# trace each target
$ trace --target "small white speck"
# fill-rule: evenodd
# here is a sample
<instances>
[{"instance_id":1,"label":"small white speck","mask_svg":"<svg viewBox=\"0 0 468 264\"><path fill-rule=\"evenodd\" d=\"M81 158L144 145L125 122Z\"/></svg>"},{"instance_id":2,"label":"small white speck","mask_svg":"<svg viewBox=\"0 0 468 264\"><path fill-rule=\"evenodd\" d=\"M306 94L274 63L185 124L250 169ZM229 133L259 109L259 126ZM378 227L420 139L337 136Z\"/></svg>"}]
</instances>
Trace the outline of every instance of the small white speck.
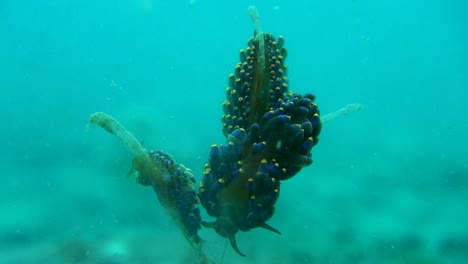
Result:
<instances>
[{"instance_id":1,"label":"small white speck","mask_svg":"<svg viewBox=\"0 0 468 264\"><path fill-rule=\"evenodd\" d=\"M276 149L279 149L277 150L281 149L282 145L282 141L280 140L278 140L276 144Z\"/></svg>"}]
</instances>

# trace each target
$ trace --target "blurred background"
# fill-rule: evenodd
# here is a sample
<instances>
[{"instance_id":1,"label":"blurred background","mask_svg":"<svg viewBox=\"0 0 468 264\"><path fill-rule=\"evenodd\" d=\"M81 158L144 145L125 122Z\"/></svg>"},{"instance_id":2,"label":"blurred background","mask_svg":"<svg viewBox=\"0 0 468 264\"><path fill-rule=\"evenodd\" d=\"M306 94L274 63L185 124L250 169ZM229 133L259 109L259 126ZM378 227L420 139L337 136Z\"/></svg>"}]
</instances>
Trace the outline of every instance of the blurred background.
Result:
<instances>
[{"instance_id":1,"label":"blurred background","mask_svg":"<svg viewBox=\"0 0 468 264\"><path fill-rule=\"evenodd\" d=\"M144 0L17 1L5 0L0 3L0 71L1 159L2 183L0 187L0 263L197 263L193 251L160 206L152 189L137 185L134 179L125 177L133 158L117 140L99 128L86 129L89 114L103 110L120 120L148 148L165 150L194 171L199 180L211 144L224 142L220 120L227 79L254 29L246 8L253 3L260 12L263 31L285 36L291 91L314 93L323 114L334 111L349 103L359 103L365 106L364 110L329 123L323 129L319 143L313 150L314 164L283 184L275 215L268 223L281 231L281 236L259 229L237 235L238 245L248 257L240 257L212 230L202 230L208 254L220 263L468 263L468 223L467 219L468 161L466 150L468 143L468 52L468 5L466 1L340 0L327 1L309 0L284 1Z\"/></svg>"}]
</instances>

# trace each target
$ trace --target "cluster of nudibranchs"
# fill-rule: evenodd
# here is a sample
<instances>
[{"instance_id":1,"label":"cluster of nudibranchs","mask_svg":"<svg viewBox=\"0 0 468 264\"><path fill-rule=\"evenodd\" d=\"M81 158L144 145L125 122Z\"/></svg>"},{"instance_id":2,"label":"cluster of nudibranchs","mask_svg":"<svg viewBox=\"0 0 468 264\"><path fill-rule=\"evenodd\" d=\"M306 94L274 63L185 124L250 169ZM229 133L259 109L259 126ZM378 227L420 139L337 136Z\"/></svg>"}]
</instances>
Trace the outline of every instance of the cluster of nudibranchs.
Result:
<instances>
[{"instance_id":1,"label":"cluster of nudibranchs","mask_svg":"<svg viewBox=\"0 0 468 264\"><path fill-rule=\"evenodd\" d=\"M248 8L257 28L255 36L248 40L246 49L240 51L240 61L235 67L234 73L228 76L227 100L223 104L224 113L222 130L226 138L226 144L212 145L199 188L198 195L194 187L195 179L191 170L175 162L172 156L161 151L146 151L134 136L112 117L104 113L96 113L91 116L90 122L98 125L119 138L135 156L132 169L129 173L138 172L137 180L140 184L153 187L160 202L180 228L202 263L214 263L204 253L198 231L202 226L215 229L218 234L229 239L234 250L243 256L237 245L235 236L238 231L247 231L259 227L278 233L280 232L266 223L275 214L275 206L280 194L280 183L294 176L303 168L312 164L312 148L317 144L322 125L319 110L313 95L309 94L303 95L289 91L288 86L287 68L285 61L287 55L283 37L275 38L272 34L260 32L258 16L254 8ZM213 222L203 222L200 215L199 202L204 207L209 215L217 219ZM337 116L328 117L328 121Z\"/></svg>"},{"instance_id":2,"label":"cluster of nudibranchs","mask_svg":"<svg viewBox=\"0 0 468 264\"><path fill-rule=\"evenodd\" d=\"M208 214L216 218L214 223L201 223L205 226L213 228L221 235L230 239L234 249L240 254L234 236L239 230L246 231L259 226L278 233L280 232L265 223L274 213L274 206L279 196L280 181L290 178L312 163L311 152L313 146L317 143L321 128L318 106L313 95L302 95L288 91L287 67L285 64L286 50L283 46L285 40L280 36L276 41L272 34L262 33L249 40L247 49L240 52L241 62L236 65L234 74L229 75L229 86L227 90L227 100L224 104L223 131L227 138L226 144L212 146L199 189L199 197Z\"/></svg>"}]
</instances>

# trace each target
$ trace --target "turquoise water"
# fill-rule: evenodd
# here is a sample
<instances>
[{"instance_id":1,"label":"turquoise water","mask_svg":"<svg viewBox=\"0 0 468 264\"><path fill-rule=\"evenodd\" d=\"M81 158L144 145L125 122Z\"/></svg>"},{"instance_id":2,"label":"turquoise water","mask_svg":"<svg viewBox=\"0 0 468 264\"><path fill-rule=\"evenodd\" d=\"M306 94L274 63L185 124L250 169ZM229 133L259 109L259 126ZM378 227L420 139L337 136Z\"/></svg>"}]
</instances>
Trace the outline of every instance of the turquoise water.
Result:
<instances>
[{"instance_id":1,"label":"turquoise water","mask_svg":"<svg viewBox=\"0 0 468 264\"><path fill-rule=\"evenodd\" d=\"M197 263L193 251L159 204L152 190L135 184L134 179L124 177L131 165L132 157L117 140L98 128L87 130L88 115L102 110L116 117L149 148L161 148L192 169L199 181L211 144L224 142L220 119L228 76L238 59L238 52L254 32L246 7L254 3L260 12L263 31L285 36L291 89L300 93L313 92L323 113L332 112L349 103L361 103L364 109L326 125L313 152L314 164L283 184L275 215L268 223L283 232L281 236L259 229L237 235L238 245L247 256L240 258L213 230L202 230L201 235L206 241L206 253L220 263L468 263L467 195L468 191L468 121L468 22L466 1L386 1L351 0L331 1L215 1L211 0L173 1L152 0L10 1L0 2L0 74L2 126L0 205L0 263Z\"/></svg>"}]
</instances>

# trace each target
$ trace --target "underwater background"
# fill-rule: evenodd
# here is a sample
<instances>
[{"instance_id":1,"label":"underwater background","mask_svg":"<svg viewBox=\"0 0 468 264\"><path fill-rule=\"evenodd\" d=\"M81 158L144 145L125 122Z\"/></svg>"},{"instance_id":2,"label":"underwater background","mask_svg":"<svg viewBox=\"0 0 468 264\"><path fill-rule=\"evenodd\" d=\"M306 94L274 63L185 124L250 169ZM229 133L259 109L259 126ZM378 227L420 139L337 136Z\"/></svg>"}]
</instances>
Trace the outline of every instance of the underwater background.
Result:
<instances>
[{"instance_id":1,"label":"underwater background","mask_svg":"<svg viewBox=\"0 0 468 264\"><path fill-rule=\"evenodd\" d=\"M2 128L0 206L0 263L197 263L193 251L159 204L152 190L136 184L133 177L125 177L133 159L120 142L97 127L87 129L88 118L93 112L104 111L120 120L147 148L165 150L194 171L196 178L200 180L210 145L224 142L220 120L227 79L254 29L246 8L253 3L260 12L263 31L286 37L290 87L295 92L316 94L322 115L334 111L349 103L361 103L365 109L324 125L319 143L313 150L314 164L284 183L275 214L268 223L281 231L282 235L257 229L237 235L237 242L247 256L240 258L213 230L203 229L200 234L206 241L205 252L219 263L468 263L468 120L468 5L466 1L340 0L328 1L308 0L287 1L141 0L19 1L0 1L0 74ZM210 219L202 209L204 219Z\"/></svg>"}]
</instances>

